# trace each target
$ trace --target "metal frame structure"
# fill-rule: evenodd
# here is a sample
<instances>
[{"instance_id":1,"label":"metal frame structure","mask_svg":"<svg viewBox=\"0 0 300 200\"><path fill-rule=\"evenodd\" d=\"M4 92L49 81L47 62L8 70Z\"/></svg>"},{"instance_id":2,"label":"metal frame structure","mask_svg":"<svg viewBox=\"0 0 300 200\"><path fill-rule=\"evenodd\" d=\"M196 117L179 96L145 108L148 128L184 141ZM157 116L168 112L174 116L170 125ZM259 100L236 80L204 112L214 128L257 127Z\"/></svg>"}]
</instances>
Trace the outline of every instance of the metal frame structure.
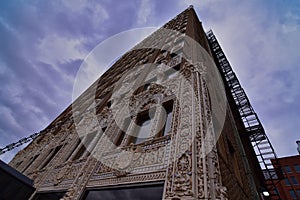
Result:
<instances>
[{"instance_id":1,"label":"metal frame structure","mask_svg":"<svg viewBox=\"0 0 300 200\"><path fill-rule=\"evenodd\" d=\"M12 143L8 145L3 148L0 149L0 155L1 155L7 152L8 151L13 150L13 149L18 147L31 141L38 137L41 133L42 132L37 132L39 133L35 133L27 137L25 137L14 143Z\"/></svg>"},{"instance_id":2,"label":"metal frame structure","mask_svg":"<svg viewBox=\"0 0 300 200\"><path fill-rule=\"evenodd\" d=\"M228 87L237 107L240 116L243 122L244 127L249 138L251 142L264 175L265 180L265 184L269 192L270 196L280 198L279 194L275 194L272 190L275 190L277 182L278 184L282 178L282 171L277 158L276 154L272 145L266 134L264 129L247 96L231 66L225 55L212 30L207 32L207 37L211 50L216 62L218 68L223 78L224 82Z\"/></svg>"}]
</instances>

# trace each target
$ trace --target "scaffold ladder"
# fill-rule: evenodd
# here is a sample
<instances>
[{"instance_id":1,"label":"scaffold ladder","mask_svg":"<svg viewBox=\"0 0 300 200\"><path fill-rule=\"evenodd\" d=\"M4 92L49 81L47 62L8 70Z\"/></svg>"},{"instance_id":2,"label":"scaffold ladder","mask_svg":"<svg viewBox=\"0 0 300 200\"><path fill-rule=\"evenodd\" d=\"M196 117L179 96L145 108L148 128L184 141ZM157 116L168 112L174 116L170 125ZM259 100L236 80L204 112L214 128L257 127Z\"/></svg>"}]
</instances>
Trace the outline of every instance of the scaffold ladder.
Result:
<instances>
[{"instance_id":1,"label":"scaffold ladder","mask_svg":"<svg viewBox=\"0 0 300 200\"><path fill-rule=\"evenodd\" d=\"M249 100L246 94L232 68L214 34L211 30L207 32L207 37L212 52L218 68L224 80L224 84L227 84L238 110L244 126L246 133L249 137L264 175L265 179L265 184L271 196L277 198L275 199L280 199L280 195L273 191L276 189L276 184L280 182L280 177L282 176L278 177L281 172L279 163L275 152L256 113L251 105Z\"/></svg>"}]
</instances>

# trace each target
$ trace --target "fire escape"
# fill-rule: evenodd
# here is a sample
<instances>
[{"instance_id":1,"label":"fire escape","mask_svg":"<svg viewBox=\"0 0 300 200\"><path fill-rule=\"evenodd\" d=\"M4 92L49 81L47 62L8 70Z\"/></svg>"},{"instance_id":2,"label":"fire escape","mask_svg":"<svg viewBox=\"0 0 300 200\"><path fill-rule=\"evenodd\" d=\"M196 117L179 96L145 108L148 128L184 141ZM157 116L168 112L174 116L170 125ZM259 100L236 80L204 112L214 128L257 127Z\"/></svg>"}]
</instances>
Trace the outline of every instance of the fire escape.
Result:
<instances>
[{"instance_id":1,"label":"fire escape","mask_svg":"<svg viewBox=\"0 0 300 200\"><path fill-rule=\"evenodd\" d=\"M226 84L230 90L232 96L239 112L239 114L243 122L246 133L248 135L254 149L257 158L264 175L265 180L265 184L267 188L272 199L280 199L279 194L272 192L276 189L276 184L280 182L282 175L275 151L270 142L261 123L250 102L246 94L232 68L215 36L211 30L207 32L207 38L217 66L224 79L224 84Z\"/></svg>"}]
</instances>

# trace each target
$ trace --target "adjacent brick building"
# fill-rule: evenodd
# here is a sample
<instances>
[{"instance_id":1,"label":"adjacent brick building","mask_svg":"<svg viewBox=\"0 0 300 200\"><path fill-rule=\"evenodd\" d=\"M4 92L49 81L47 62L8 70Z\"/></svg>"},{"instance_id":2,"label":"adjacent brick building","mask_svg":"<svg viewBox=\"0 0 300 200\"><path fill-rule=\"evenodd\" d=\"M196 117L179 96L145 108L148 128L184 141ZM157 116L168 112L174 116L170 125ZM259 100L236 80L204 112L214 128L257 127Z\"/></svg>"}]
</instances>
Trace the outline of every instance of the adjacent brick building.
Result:
<instances>
[{"instance_id":1,"label":"adjacent brick building","mask_svg":"<svg viewBox=\"0 0 300 200\"><path fill-rule=\"evenodd\" d=\"M280 195L281 199L291 200L295 200L300 199L300 155L293 155L295 156L291 156L278 158L278 160L282 168L283 174L283 179L278 181L276 185L276 189L271 192L273 193L277 193ZM273 197L272 199L277 200L278 198Z\"/></svg>"}]
</instances>

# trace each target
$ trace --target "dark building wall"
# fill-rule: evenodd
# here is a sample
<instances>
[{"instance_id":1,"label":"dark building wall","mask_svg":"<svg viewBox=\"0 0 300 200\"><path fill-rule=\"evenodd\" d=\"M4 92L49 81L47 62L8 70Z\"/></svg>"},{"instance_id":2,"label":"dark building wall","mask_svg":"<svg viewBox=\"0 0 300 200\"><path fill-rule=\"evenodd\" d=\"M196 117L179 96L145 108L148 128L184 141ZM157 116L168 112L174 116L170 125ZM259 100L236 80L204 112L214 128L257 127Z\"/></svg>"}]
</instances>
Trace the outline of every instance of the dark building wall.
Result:
<instances>
[{"instance_id":1,"label":"dark building wall","mask_svg":"<svg viewBox=\"0 0 300 200\"><path fill-rule=\"evenodd\" d=\"M14 200L12 199L20 200L27 200L35 190L33 186L33 181L28 178L11 167L0 160L0 200Z\"/></svg>"},{"instance_id":2,"label":"dark building wall","mask_svg":"<svg viewBox=\"0 0 300 200\"><path fill-rule=\"evenodd\" d=\"M228 196L232 199L251 199L251 191L249 182L252 180L248 180L246 173L246 167L242 160L242 153L240 149L236 140L238 139L236 134L237 134L235 129L232 125L232 119L228 116L226 119L224 128L218 140L218 153L220 160L220 164L222 176L222 181L224 185L228 188Z\"/></svg>"}]
</instances>

